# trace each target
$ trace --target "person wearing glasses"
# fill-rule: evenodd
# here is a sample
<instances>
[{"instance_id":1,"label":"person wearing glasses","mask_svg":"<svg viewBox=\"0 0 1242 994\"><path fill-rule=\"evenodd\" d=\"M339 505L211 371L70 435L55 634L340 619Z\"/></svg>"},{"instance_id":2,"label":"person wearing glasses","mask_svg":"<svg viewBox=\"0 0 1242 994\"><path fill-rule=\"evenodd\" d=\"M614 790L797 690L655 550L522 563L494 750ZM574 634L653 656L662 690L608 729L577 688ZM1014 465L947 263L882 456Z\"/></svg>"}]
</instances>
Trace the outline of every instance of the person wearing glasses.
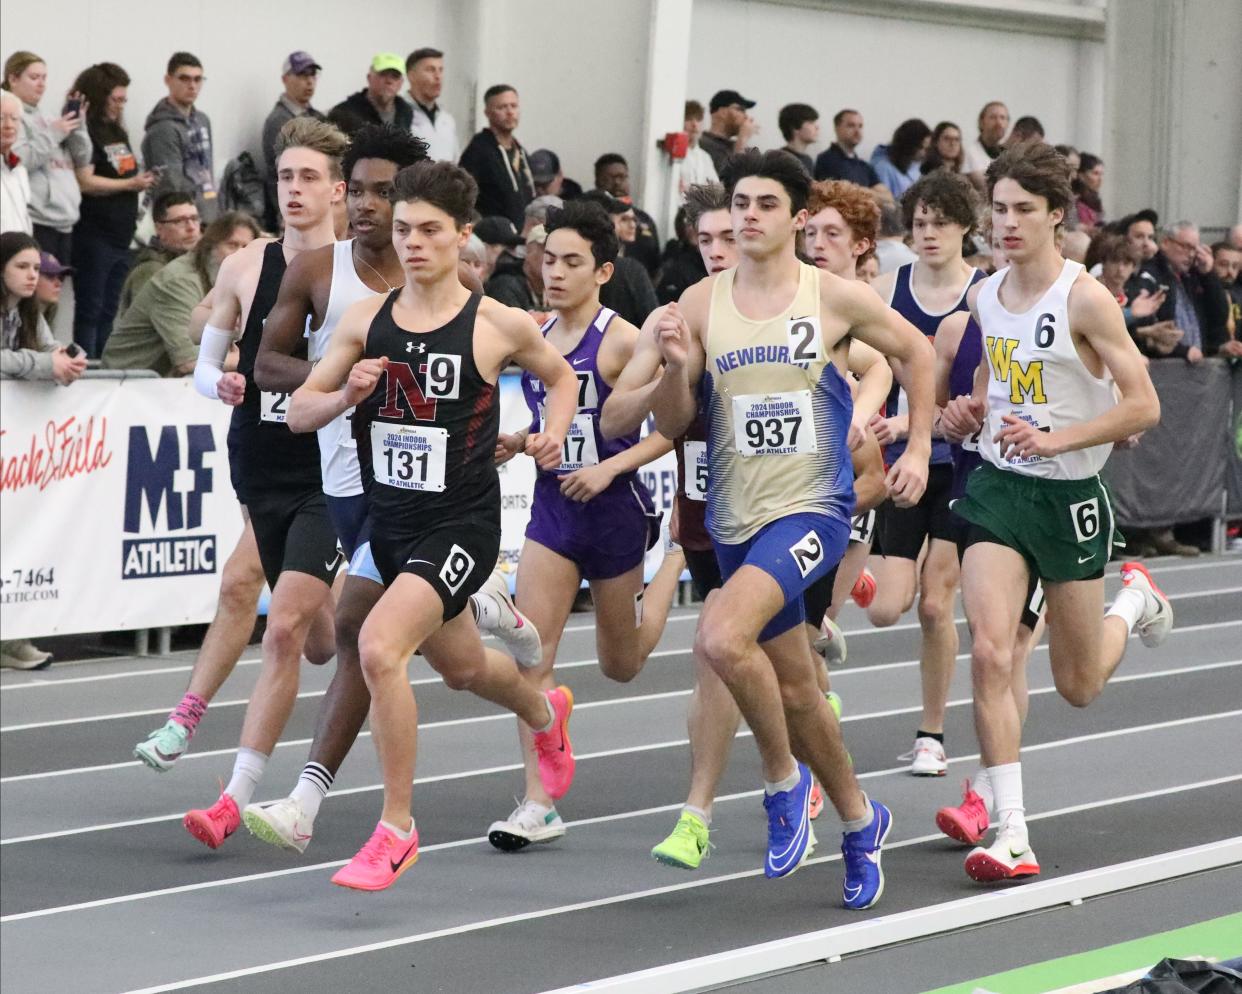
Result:
<instances>
[{"instance_id":1,"label":"person wearing glasses","mask_svg":"<svg viewBox=\"0 0 1242 994\"><path fill-rule=\"evenodd\" d=\"M153 192L186 191L193 193L202 221L209 222L218 214L217 193L214 177L211 123L207 115L197 108L196 102L205 80L201 62L190 52L175 52L170 59L164 80L169 95L157 103L146 119L142 150L144 162L159 176Z\"/></svg>"},{"instance_id":2,"label":"person wearing glasses","mask_svg":"<svg viewBox=\"0 0 1242 994\"><path fill-rule=\"evenodd\" d=\"M201 237L201 221L199 210L191 193L174 191L161 194L155 199L153 211L156 234L154 238L139 251L121 292L118 314L122 316L145 285L169 262L194 248Z\"/></svg>"}]
</instances>

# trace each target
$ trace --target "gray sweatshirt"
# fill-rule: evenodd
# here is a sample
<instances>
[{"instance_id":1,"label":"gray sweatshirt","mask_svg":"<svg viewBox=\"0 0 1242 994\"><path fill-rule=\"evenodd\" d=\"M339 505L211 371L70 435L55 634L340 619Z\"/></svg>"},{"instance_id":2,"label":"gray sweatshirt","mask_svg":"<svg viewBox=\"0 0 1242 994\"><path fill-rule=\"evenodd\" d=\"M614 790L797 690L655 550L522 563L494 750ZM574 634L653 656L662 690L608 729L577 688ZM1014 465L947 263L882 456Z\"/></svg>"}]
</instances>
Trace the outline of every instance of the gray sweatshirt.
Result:
<instances>
[{"instance_id":1,"label":"gray sweatshirt","mask_svg":"<svg viewBox=\"0 0 1242 994\"><path fill-rule=\"evenodd\" d=\"M204 228L218 214L218 201L214 173L212 137L210 119L195 107L186 116L167 97L156 104L146 120L141 150L146 169L161 167L160 179L149 193L152 203L159 194L170 191L184 191L194 193Z\"/></svg>"},{"instance_id":2,"label":"gray sweatshirt","mask_svg":"<svg viewBox=\"0 0 1242 994\"><path fill-rule=\"evenodd\" d=\"M13 310L3 315L3 340L0 345L0 377L33 380L53 380L52 353L59 347L45 319L39 316L37 330L37 349L16 348L16 342L21 323L17 311Z\"/></svg>"},{"instance_id":3,"label":"gray sweatshirt","mask_svg":"<svg viewBox=\"0 0 1242 994\"><path fill-rule=\"evenodd\" d=\"M91 143L84 124L67 135L62 134L36 106L23 103L23 117L19 135L12 148L27 170L31 194L28 207L32 223L65 232L69 232L78 221L81 195L75 172L76 168L90 164L92 156Z\"/></svg>"}]
</instances>

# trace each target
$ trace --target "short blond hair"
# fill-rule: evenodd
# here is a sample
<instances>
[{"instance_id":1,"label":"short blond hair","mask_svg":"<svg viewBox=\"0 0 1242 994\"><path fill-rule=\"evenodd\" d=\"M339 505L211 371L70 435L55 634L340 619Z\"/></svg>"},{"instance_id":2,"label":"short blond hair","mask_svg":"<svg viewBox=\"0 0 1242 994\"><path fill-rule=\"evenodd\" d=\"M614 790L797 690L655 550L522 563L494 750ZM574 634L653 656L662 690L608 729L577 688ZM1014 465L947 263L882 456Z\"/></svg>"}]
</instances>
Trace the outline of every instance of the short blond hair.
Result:
<instances>
[{"instance_id":1,"label":"short blond hair","mask_svg":"<svg viewBox=\"0 0 1242 994\"><path fill-rule=\"evenodd\" d=\"M343 179L342 158L349 145L349 138L334 125L307 115L301 115L290 120L280 129L275 145L277 162L283 152L291 148L305 148L321 153L329 159L331 177L335 180Z\"/></svg>"}]
</instances>

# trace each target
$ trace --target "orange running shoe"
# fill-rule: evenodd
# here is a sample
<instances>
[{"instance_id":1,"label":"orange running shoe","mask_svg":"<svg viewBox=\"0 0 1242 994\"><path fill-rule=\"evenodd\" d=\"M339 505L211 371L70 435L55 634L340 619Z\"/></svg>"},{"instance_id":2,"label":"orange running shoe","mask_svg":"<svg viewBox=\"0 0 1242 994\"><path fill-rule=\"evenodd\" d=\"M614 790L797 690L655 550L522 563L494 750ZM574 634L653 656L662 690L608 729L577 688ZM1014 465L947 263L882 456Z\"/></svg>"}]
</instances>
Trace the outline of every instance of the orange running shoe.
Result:
<instances>
[{"instance_id":1,"label":"orange running shoe","mask_svg":"<svg viewBox=\"0 0 1242 994\"><path fill-rule=\"evenodd\" d=\"M407 869L418 860L418 836L416 828L409 839L402 839L381 823L376 828L371 837L347 865L338 871L331 879L332 884L359 890L377 891L386 889Z\"/></svg>"},{"instance_id":2,"label":"orange running shoe","mask_svg":"<svg viewBox=\"0 0 1242 994\"><path fill-rule=\"evenodd\" d=\"M874 599L877 588L875 577L869 569L864 568L851 591L851 597L858 606L864 609L868 608Z\"/></svg>"}]
</instances>

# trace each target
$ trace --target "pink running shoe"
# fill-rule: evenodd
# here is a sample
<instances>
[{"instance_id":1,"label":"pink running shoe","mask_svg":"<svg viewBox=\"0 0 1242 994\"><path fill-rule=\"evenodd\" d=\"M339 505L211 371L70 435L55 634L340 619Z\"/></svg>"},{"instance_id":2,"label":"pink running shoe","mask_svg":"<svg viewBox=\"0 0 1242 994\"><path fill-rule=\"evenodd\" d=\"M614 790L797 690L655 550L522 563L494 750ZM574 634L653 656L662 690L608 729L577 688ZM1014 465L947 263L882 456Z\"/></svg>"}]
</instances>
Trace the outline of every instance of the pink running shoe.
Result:
<instances>
[{"instance_id":1,"label":"pink running shoe","mask_svg":"<svg viewBox=\"0 0 1242 994\"><path fill-rule=\"evenodd\" d=\"M331 879L332 884L359 890L376 891L387 889L407 869L418 860L418 836L416 828L408 840L399 837L381 823L376 828L371 837L347 865L338 871Z\"/></svg>"},{"instance_id":2,"label":"pink running shoe","mask_svg":"<svg viewBox=\"0 0 1242 994\"><path fill-rule=\"evenodd\" d=\"M874 599L878 587L874 576L869 569L864 568L858 579L851 590L851 597L858 606L864 609L868 608Z\"/></svg>"},{"instance_id":3,"label":"pink running shoe","mask_svg":"<svg viewBox=\"0 0 1242 994\"><path fill-rule=\"evenodd\" d=\"M977 845L989 828L990 820L987 808L981 797L971 788L970 781L966 780L963 787L963 800L960 806L948 806L940 809L935 816L937 827L948 837L965 844Z\"/></svg>"},{"instance_id":4,"label":"pink running shoe","mask_svg":"<svg viewBox=\"0 0 1242 994\"><path fill-rule=\"evenodd\" d=\"M816 820L822 812L824 805L824 799L822 791L817 780L813 780L809 802L809 816L810 820Z\"/></svg>"},{"instance_id":5,"label":"pink running shoe","mask_svg":"<svg viewBox=\"0 0 1242 994\"><path fill-rule=\"evenodd\" d=\"M241 825L241 817L236 804L232 797L222 792L218 800L207 810L191 810L183 817L183 826L195 838L211 849L218 849Z\"/></svg>"},{"instance_id":6,"label":"pink running shoe","mask_svg":"<svg viewBox=\"0 0 1242 994\"><path fill-rule=\"evenodd\" d=\"M568 687L559 686L546 692L546 696L552 706L555 716L552 728L545 732L536 732L534 738L541 784L552 799L559 799L567 793L573 781L575 769L575 760L568 731L568 722L574 701L572 692Z\"/></svg>"}]
</instances>

